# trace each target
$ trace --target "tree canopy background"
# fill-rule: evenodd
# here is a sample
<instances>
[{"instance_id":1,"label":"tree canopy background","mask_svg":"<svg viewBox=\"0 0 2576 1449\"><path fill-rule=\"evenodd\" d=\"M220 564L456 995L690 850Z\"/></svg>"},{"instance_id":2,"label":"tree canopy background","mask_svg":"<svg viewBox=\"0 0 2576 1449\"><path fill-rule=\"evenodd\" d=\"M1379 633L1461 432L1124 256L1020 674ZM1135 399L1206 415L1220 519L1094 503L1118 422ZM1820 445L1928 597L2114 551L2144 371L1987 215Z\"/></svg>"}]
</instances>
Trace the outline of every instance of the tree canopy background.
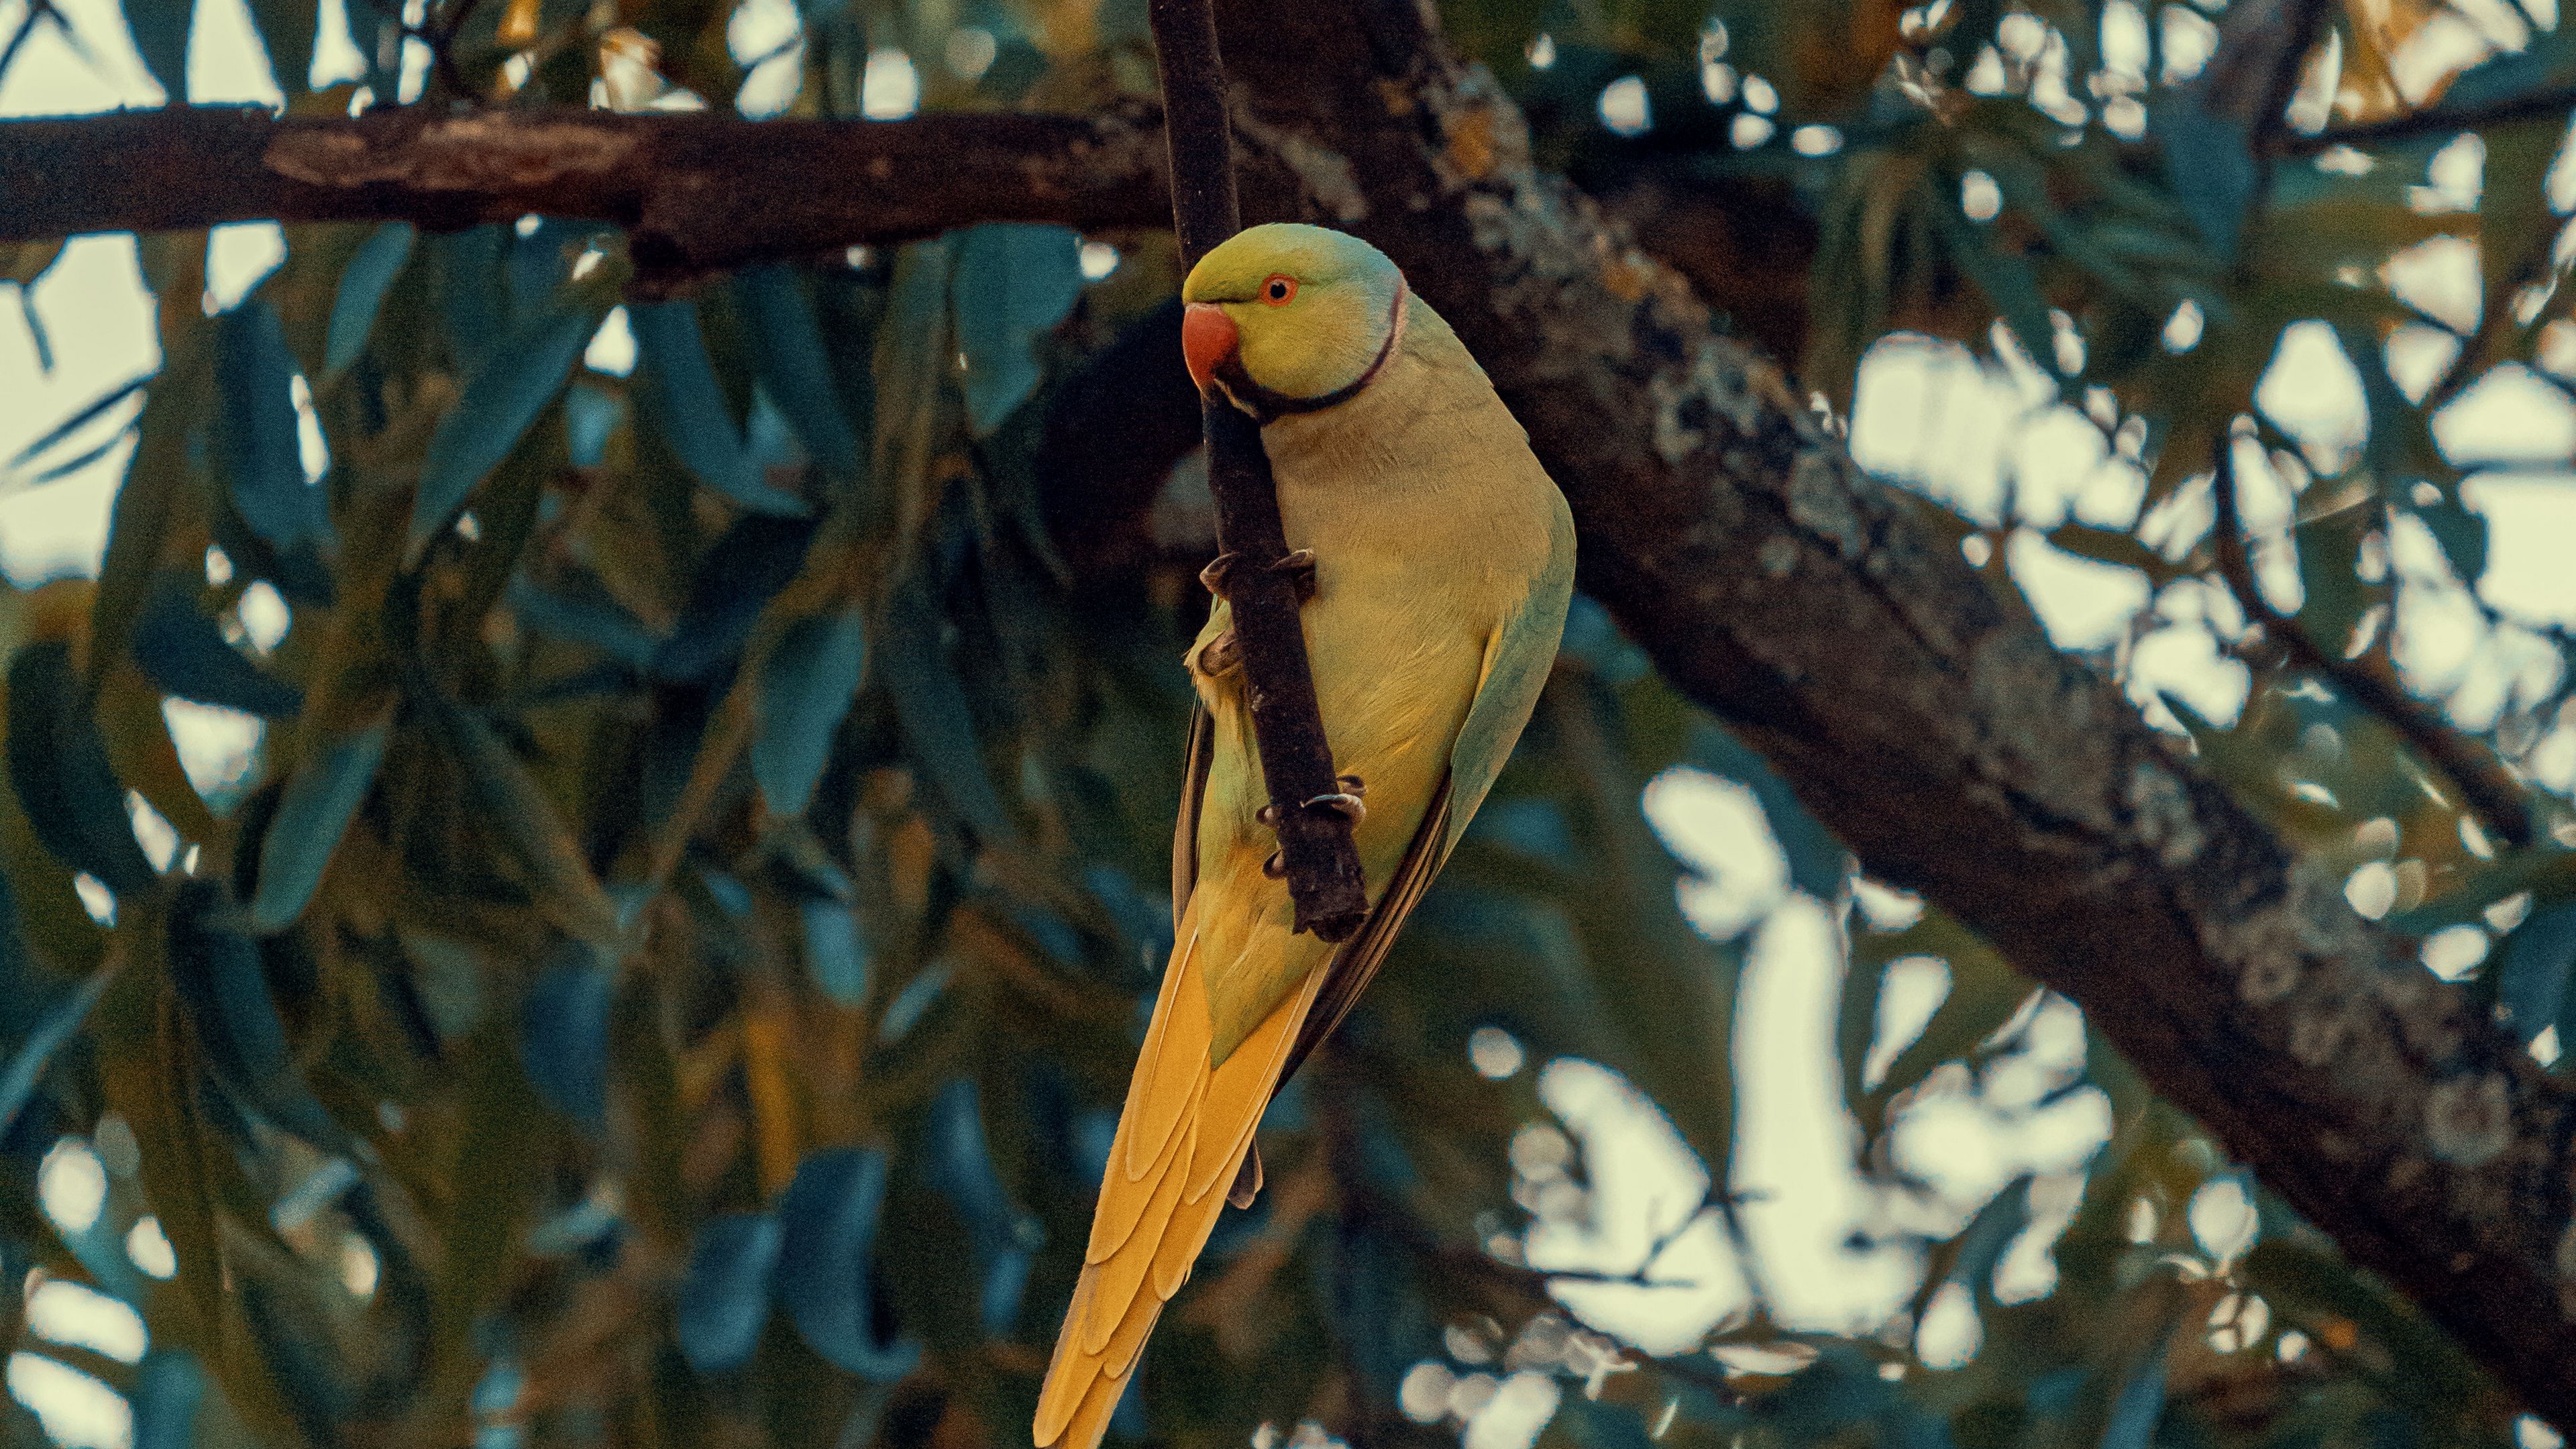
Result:
<instances>
[{"instance_id":1,"label":"tree canopy background","mask_svg":"<svg viewBox=\"0 0 2576 1449\"><path fill-rule=\"evenodd\" d=\"M1588 596L1515 765L1360 1012L1272 1113L1262 1200L1224 1225L1113 1431L1131 1443L1877 1444L1892 1449L2555 1445L2547 1355L2567 1330L2510 1275L2571 1239L2557 1044L2576 1029L2576 723L2562 718L2576 324L2561 318L2575 46L2546 2L2309 4L1452 0L1437 15L1463 70L1402 4L1228 9L1254 210L1373 228L1484 353L1585 522ZM257 97L264 54L290 121L200 109L0 126L0 234L34 388L98 355L100 267L138 266L159 351L137 377L9 418L6 771L0 807L0 1267L10 1443L984 1446L1023 1434L1171 922L1164 881L1208 525L1156 189L1150 43L1128 0L601 0L80 6L11 2L0 109L61 109L84 73L137 101ZM1721 581L1831 614L1829 583L1875 580L1929 655L1988 637L2064 645L1969 679L1962 734L2047 715L2114 675L2174 763L1977 755L1961 789L1868 742L1914 706L1877 622L1827 616L1793 670L1711 623ZM2316 878L2292 962L2354 964L2397 1024L2315 1029L2172 994L2193 964L2085 915L2089 889L2201 911L2195 890ZM1639 482L1709 447L1817 537L1867 534L1838 573L1746 514L1661 518ZM1369 132L1275 100L1301 74L1337 106L1436 118L1449 234L1408 219ZM1619 349L1714 380L1648 447L1568 420L1607 384L1672 403ZM2389 1204L2494 1167L2494 1264ZM1830 1113L1777 1038L1838 972ZM2146 842L2117 872L2011 871L2058 828ZM112 528L48 582L43 520L113 486ZM1660 563L1636 520L1738 552L1727 580ZM2363 1134L2305 1083L2342 1074L2404 1106ZM2129 801L2114 827L2050 818L2067 778ZM1851 1200L1782 1196L1802 1150ZM2353 1155L2394 1166L2345 1201L2320 1188ZM2078 738L2149 738L2103 713Z\"/></svg>"}]
</instances>

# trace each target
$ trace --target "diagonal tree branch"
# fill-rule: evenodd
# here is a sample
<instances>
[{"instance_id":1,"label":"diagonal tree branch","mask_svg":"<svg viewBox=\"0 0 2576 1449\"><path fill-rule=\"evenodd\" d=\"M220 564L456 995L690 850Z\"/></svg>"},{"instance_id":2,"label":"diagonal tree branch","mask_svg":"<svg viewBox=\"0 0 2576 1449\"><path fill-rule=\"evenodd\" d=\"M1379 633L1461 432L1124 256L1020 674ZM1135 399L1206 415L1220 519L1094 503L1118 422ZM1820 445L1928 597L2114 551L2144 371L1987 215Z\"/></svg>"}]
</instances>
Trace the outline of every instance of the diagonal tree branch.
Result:
<instances>
[{"instance_id":1,"label":"diagonal tree branch","mask_svg":"<svg viewBox=\"0 0 2576 1449\"><path fill-rule=\"evenodd\" d=\"M2107 679L2052 648L2024 604L1992 591L1894 492L1867 479L1771 364L1714 330L1703 304L1563 184L1533 168L1520 118L1488 77L1450 59L1414 0L1342 0L1285 11L1242 0L1228 14L1265 39L1259 52L1230 44L1263 126L1334 140L1339 166L1301 166L1340 223L1380 244L1467 339L1566 490L1578 522L1582 579L1682 690L1731 721L1876 872L1941 902L2040 980L2079 1001L2130 1060L2357 1260L2406 1290L2544 1416L2576 1420L2576 1230L2569 1229L2571 1102L2460 990L2443 985L2346 907L2333 879L2298 858L2143 722Z\"/></svg>"}]
</instances>

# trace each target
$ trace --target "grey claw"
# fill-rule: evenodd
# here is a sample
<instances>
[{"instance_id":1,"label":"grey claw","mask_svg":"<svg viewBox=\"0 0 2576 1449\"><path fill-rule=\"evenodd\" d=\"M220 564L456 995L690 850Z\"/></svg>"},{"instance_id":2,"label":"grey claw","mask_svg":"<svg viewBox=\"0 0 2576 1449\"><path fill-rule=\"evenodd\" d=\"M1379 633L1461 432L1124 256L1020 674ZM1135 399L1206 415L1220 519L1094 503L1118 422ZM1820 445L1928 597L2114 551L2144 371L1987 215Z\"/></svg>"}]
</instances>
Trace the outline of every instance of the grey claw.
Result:
<instances>
[{"instance_id":1,"label":"grey claw","mask_svg":"<svg viewBox=\"0 0 2576 1449\"><path fill-rule=\"evenodd\" d=\"M1308 601L1318 592L1316 555L1313 549L1297 549L1287 554L1270 566L1272 571L1288 574L1292 579L1300 602Z\"/></svg>"},{"instance_id":2,"label":"grey claw","mask_svg":"<svg viewBox=\"0 0 2576 1449\"><path fill-rule=\"evenodd\" d=\"M1354 826L1360 824L1366 817L1366 807L1357 793L1334 793L1316 796L1302 803L1304 808L1314 808L1319 806L1331 809L1341 814Z\"/></svg>"},{"instance_id":3,"label":"grey claw","mask_svg":"<svg viewBox=\"0 0 2576 1449\"><path fill-rule=\"evenodd\" d=\"M1232 551L1218 555L1200 571L1199 579L1212 594L1224 597L1224 581L1238 558Z\"/></svg>"}]
</instances>

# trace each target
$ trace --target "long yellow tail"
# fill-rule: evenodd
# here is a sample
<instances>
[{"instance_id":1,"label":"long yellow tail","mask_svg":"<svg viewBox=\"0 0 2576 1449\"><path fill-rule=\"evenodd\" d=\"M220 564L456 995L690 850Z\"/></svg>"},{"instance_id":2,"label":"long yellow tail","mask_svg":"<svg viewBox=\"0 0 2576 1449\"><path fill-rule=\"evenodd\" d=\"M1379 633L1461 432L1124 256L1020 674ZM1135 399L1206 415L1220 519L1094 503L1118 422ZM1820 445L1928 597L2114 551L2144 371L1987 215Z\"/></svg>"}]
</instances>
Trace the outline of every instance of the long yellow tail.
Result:
<instances>
[{"instance_id":1,"label":"long yellow tail","mask_svg":"<svg viewBox=\"0 0 2576 1449\"><path fill-rule=\"evenodd\" d=\"M1162 1307L1186 1281L1220 1214L1326 968L1319 966L1222 1065L1210 1070L1211 1014L1200 954L1200 906L1211 892L1200 890L1189 905L1135 1071L1103 1181L1083 1268L1039 1400L1033 1432L1037 1449L1095 1449Z\"/></svg>"}]
</instances>

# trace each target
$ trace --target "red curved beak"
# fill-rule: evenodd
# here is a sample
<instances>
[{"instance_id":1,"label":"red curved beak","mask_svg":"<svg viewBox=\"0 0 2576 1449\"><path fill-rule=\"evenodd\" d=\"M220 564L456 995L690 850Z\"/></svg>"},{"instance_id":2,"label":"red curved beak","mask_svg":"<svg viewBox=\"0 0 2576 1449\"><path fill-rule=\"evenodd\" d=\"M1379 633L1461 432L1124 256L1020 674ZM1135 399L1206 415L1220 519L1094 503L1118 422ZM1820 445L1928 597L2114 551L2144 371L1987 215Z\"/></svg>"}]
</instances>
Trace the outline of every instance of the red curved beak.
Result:
<instances>
[{"instance_id":1,"label":"red curved beak","mask_svg":"<svg viewBox=\"0 0 2576 1449\"><path fill-rule=\"evenodd\" d=\"M1240 339L1237 328L1220 306L1212 303L1195 303L1187 305L1182 332L1183 349L1187 368L1195 384L1204 395L1211 389L1216 369L1236 350Z\"/></svg>"}]
</instances>

